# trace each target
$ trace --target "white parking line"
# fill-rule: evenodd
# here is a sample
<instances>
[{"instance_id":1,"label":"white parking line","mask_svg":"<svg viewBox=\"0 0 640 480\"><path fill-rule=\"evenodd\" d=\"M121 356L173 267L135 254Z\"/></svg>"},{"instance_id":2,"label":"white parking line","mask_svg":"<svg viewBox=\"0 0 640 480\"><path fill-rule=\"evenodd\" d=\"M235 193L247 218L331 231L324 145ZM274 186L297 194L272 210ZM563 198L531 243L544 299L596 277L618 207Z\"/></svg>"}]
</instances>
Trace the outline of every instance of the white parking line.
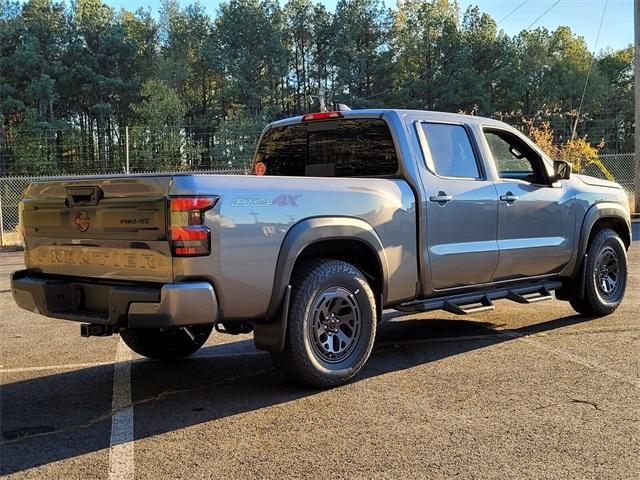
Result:
<instances>
[{"instance_id":1,"label":"white parking line","mask_svg":"<svg viewBox=\"0 0 640 480\"><path fill-rule=\"evenodd\" d=\"M134 435L133 408L131 398L131 365L132 353L121 339L118 343L114 371L112 407L112 422L109 457L109 480L134 480Z\"/></svg>"}]
</instances>

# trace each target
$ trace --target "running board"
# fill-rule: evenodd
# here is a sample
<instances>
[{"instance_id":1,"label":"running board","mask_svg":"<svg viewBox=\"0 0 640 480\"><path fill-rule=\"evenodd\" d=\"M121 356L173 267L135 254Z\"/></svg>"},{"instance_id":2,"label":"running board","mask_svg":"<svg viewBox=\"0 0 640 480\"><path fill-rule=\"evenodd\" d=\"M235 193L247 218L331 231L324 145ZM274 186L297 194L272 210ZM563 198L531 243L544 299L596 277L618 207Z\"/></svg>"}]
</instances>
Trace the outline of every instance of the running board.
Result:
<instances>
[{"instance_id":1,"label":"running board","mask_svg":"<svg viewBox=\"0 0 640 480\"><path fill-rule=\"evenodd\" d=\"M405 312L425 312L437 310L442 310L459 315L466 315L489 311L495 308L493 301L502 299L506 299L523 304L529 304L552 299L552 291L562 286L561 281L550 281L546 282L522 285L508 288L500 288L492 290L425 299L401 304L393 307L397 310Z\"/></svg>"},{"instance_id":2,"label":"running board","mask_svg":"<svg viewBox=\"0 0 640 480\"><path fill-rule=\"evenodd\" d=\"M551 293L547 287L543 285L540 289L541 290L528 293L521 293L515 290L510 291L507 299L511 300L515 302L523 304L527 304L534 303L542 301L551 300L553 297Z\"/></svg>"}]
</instances>

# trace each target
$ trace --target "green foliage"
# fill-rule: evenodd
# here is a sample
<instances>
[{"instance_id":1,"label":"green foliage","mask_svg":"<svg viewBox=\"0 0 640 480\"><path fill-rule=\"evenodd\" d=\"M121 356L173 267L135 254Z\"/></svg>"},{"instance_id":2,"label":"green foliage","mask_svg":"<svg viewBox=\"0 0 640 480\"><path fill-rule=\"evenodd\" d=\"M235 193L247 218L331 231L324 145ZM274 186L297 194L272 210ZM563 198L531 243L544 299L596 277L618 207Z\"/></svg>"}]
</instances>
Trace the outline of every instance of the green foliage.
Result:
<instances>
[{"instance_id":1,"label":"green foliage","mask_svg":"<svg viewBox=\"0 0 640 480\"><path fill-rule=\"evenodd\" d=\"M227 120L221 123L216 131L216 135L215 140L212 146L212 156L215 160L213 166L221 168L240 167L249 168L251 164L251 159L255 151L256 141L258 135L264 123L257 119L250 117L244 108L237 105L233 105L230 110Z\"/></svg>"},{"instance_id":2,"label":"green foliage","mask_svg":"<svg viewBox=\"0 0 640 480\"><path fill-rule=\"evenodd\" d=\"M446 0L403 0L391 11L379 0L339 0L334 14L315 0L238 0L224 1L212 18L200 3L182 7L178 0L163 0L159 20L144 10L115 10L99 0L0 0L0 172L23 172L86 168L105 171L122 168L123 127L131 126L132 161L140 170L158 167L200 168L215 165L243 166L248 160L258 131L265 122L318 109L320 91L328 99L355 107L399 107L455 111L494 116L522 125L522 118L551 124L559 143L566 143L575 121L587 73L592 64L588 87L578 122L578 136L588 144L606 137L605 148L621 152L633 149L633 48L601 52L594 58L584 41L564 25L551 32L542 27L511 38L499 29L494 19L475 6L461 13L457 2Z\"/></svg>"},{"instance_id":3,"label":"green foliage","mask_svg":"<svg viewBox=\"0 0 640 480\"><path fill-rule=\"evenodd\" d=\"M336 75L334 89L340 94L344 92L348 93L350 103L356 103L360 106L369 106L369 101L377 92L381 92L388 88L386 70L390 65L390 57L386 43L390 20L388 13L384 9L382 3L378 0L340 0L337 5L334 23L335 48L333 56L333 63L336 69Z\"/></svg>"},{"instance_id":4,"label":"green foliage","mask_svg":"<svg viewBox=\"0 0 640 480\"><path fill-rule=\"evenodd\" d=\"M141 91L142 99L140 103L132 105L132 109L139 117L142 124L148 125L152 128L156 128L168 125L176 125L180 124L186 111L186 107L178 93L164 82L156 80L149 80L143 84Z\"/></svg>"},{"instance_id":5,"label":"green foliage","mask_svg":"<svg viewBox=\"0 0 640 480\"><path fill-rule=\"evenodd\" d=\"M257 116L265 106L276 104L281 81L287 73L286 66L286 53L283 43L283 29L281 13L278 5L267 0L260 2L256 0L232 0L221 5L219 15L216 21L213 36L214 47L210 52L210 63L220 69L225 79L224 94L226 98L225 115L237 103L244 105L251 116Z\"/></svg>"}]
</instances>

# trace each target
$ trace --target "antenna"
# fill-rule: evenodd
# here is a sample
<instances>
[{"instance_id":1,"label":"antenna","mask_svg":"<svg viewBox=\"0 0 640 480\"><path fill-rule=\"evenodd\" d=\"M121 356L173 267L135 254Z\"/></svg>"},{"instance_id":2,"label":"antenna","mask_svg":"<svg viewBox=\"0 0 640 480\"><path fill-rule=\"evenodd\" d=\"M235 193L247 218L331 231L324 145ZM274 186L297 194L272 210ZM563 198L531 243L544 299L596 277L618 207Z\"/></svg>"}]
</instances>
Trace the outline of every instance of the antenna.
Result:
<instances>
[{"instance_id":1,"label":"antenna","mask_svg":"<svg viewBox=\"0 0 640 480\"><path fill-rule=\"evenodd\" d=\"M325 97L325 92L323 87L321 87L320 86L318 95L320 106L320 111L323 112L327 111Z\"/></svg>"}]
</instances>

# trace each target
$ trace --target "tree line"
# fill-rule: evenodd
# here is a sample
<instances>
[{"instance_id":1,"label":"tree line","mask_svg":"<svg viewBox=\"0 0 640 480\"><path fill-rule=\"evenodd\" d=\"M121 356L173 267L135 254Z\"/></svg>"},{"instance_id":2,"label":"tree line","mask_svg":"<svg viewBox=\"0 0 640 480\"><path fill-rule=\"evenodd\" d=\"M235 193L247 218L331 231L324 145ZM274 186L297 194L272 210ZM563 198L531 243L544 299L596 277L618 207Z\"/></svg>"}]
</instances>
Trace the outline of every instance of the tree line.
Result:
<instances>
[{"instance_id":1,"label":"tree line","mask_svg":"<svg viewBox=\"0 0 640 480\"><path fill-rule=\"evenodd\" d=\"M148 10L116 10L99 0L75 0L69 3L50 0L0 1L0 172L20 171L38 166L67 168L81 162L105 169L122 157L123 127L132 125L139 129L132 141L141 163L158 162L165 158L184 158L184 151L190 151L189 162L197 167L243 162L258 131L268 121L319 109L319 96L354 108L391 107L457 111L501 118L515 124L551 122L558 140L568 139L575 125L579 135L612 151L631 151L633 143L633 47L591 53L584 39L563 26L551 31L539 26L509 37L494 18L473 6L462 12L455 0L399 0L395 8L388 8L379 0L339 0L334 13L312 0L227 0L212 17L199 2L182 8L177 0L164 0L157 18ZM589 80L580 111L582 92L588 74ZM241 145L245 156L232 153L237 145Z\"/></svg>"}]
</instances>

